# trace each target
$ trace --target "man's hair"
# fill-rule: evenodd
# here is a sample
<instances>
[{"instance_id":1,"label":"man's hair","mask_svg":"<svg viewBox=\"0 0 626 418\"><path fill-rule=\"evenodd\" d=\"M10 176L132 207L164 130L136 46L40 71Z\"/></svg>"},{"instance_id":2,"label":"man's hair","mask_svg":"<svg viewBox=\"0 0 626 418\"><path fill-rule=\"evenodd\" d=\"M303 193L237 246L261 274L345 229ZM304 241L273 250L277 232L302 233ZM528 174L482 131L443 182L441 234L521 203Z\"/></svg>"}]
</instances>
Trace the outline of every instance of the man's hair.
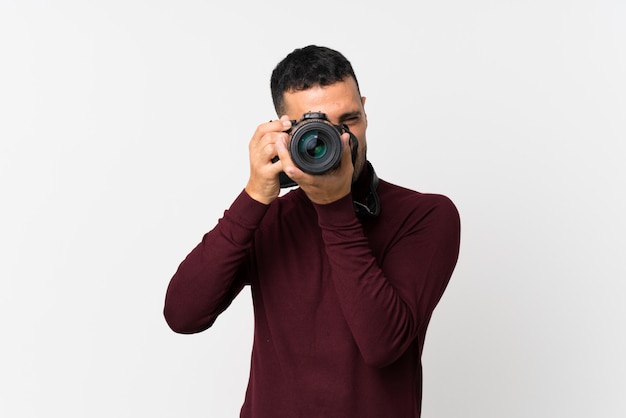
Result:
<instances>
[{"instance_id":1,"label":"man's hair","mask_svg":"<svg viewBox=\"0 0 626 418\"><path fill-rule=\"evenodd\" d=\"M272 73L270 83L272 97L275 109L279 116L284 114L284 93L301 91L316 86L328 86L351 77L355 80L358 90L358 82L351 64L341 53L330 48L312 45L296 49L284 58L275 68Z\"/></svg>"}]
</instances>

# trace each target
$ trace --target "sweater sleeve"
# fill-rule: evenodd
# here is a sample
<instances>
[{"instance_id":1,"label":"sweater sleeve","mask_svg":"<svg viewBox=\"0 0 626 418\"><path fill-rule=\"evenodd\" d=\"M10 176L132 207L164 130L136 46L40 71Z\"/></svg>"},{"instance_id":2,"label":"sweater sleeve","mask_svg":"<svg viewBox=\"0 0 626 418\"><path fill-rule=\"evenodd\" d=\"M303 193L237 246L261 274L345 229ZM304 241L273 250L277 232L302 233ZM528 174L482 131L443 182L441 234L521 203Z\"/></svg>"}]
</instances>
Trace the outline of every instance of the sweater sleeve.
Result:
<instances>
[{"instance_id":1,"label":"sweater sleeve","mask_svg":"<svg viewBox=\"0 0 626 418\"><path fill-rule=\"evenodd\" d=\"M344 315L365 362L376 367L383 367L397 360L420 335L424 335L429 320L447 285L457 261L460 236L460 223L457 209L450 200L441 195L428 195L431 201L429 211L411 214L398 231L388 231L397 234L379 266L372 253L360 223L354 213L350 196L327 205L316 205L318 220L323 236L335 286Z\"/></svg>"},{"instance_id":2,"label":"sweater sleeve","mask_svg":"<svg viewBox=\"0 0 626 418\"><path fill-rule=\"evenodd\" d=\"M166 294L164 310L165 319L172 330L181 333L196 333L209 328L220 314L226 309L241 290L247 280L244 261L253 241L254 232L260 223L269 206L257 202L243 190L214 228L204 236L202 240L188 255L178 268L170 282Z\"/></svg>"}]
</instances>

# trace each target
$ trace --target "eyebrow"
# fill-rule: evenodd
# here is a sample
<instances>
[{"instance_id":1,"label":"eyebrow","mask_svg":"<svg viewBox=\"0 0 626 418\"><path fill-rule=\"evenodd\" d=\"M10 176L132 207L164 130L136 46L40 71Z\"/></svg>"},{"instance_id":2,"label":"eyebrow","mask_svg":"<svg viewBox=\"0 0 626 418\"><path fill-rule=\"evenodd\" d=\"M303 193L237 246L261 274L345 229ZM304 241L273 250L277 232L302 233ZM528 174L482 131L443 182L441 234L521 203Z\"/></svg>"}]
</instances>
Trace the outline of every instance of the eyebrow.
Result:
<instances>
[{"instance_id":1,"label":"eyebrow","mask_svg":"<svg viewBox=\"0 0 626 418\"><path fill-rule=\"evenodd\" d=\"M362 113L361 111L352 111L354 112L349 112L342 114L339 118L339 123L342 123L349 119L361 117Z\"/></svg>"}]
</instances>

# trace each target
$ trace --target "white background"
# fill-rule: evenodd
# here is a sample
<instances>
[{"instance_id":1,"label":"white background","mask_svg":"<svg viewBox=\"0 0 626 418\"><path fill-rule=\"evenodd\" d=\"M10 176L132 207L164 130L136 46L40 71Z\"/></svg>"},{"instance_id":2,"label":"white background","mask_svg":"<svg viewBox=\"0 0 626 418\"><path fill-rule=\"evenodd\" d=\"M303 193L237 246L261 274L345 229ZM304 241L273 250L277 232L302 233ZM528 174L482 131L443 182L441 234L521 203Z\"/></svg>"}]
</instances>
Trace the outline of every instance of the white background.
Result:
<instances>
[{"instance_id":1,"label":"white background","mask_svg":"<svg viewBox=\"0 0 626 418\"><path fill-rule=\"evenodd\" d=\"M369 155L381 178L421 191L447 194L457 204L464 224L460 260L449 287L432 319L424 354L424 416L450 418L626 417L625 235L626 191L626 3L620 0L417 1L212 2L208 1L0 1L0 331L0 417L236 417L247 383L252 326L250 295L246 290L210 331L189 337L170 332L161 316L165 289L178 264L222 215L247 181L247 143L257 124L274 118L268 79L275 64L294 48L313 43L340 49L352 62L367 100Z\"/></svg>"}]
</instances>

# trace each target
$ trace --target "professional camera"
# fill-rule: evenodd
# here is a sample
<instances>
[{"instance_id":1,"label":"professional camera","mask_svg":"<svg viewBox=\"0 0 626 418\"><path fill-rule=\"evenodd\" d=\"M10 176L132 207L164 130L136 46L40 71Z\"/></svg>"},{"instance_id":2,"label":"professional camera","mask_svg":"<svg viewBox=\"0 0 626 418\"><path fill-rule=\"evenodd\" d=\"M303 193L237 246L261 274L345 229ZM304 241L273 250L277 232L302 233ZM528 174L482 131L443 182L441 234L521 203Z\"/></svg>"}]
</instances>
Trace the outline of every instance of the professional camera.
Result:
<instances>
[{"instance_id":1,"label":"professional camera","mask_svg":"<svg viewBox=\"0 0 626 418\"><path fill-rule=\"evenodd\" d=\"M345 132L350 133L350 145L352 152L352 162L356 159L358 144L356 137L351 133L346 125L334 125L329 121L324 113L318 112L309 112L304 114L299 121L292 120L292 126L287 132L291 137L289 148L291 158L295 165L304 172L311 174L322 174L338 166L340 162L342 150L341 135Z\"/></svg>"}]
</instances>

